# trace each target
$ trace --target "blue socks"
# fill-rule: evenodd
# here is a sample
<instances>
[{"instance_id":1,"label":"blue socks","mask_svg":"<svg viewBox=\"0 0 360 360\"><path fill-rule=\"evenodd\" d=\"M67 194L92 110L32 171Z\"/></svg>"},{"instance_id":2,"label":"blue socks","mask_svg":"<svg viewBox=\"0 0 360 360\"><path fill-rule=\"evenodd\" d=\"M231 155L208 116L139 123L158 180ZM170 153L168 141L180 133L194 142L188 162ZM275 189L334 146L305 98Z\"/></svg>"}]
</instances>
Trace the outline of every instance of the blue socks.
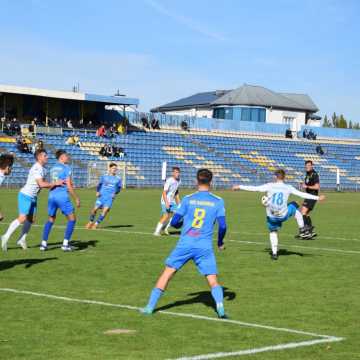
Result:
<instances>
[{"instance_id":1,"label":"blue socks","mask_svg":"<svg viewBox=\"0 0 360 360\"><path fill-rule=\"evenodd\" d=\"M164 291L158 288L154 288L151 293L148 304L147 306L153 310L155 309L157 303L162 295Z\"/></svg>"},{"instance_id":2,"label":"blue socks","mask_svg":"<svg viewBox=\"0 0 360 360\"><path fill-rule=\"evenodd\" d=\"M223 288L219 285L216 286L211 289L212 298L213 297L217 305L223 304Z\"/></svg>"},{"instance_id":3,"label":"blue socks","mask_svg":"<svg viewBox=\"0 0 360 360\"><path fill-rule=\"evenodd\" d=\"M95 216L95 214L91 214L89 218L90 222L94 222L96 214Z\"/></svg>"},{"instance_id":4,"label":"blue socks","mask_svg":"<svg viewBox=\"0 0 360 360\"><path fill-rule=\"evenodd\" d=\"M101 214L98 218L96 222L98 224L100 224L104 219L106 217Z\"/></svg>"},{"instance_id":5,"label":"blue socks","mask_svg":"<svg viewBox=\"0 0 360 360\"><path fill-rule=\"evenodd\" d=\"M69 220L67 224L65 232L64 239L69 240L70 240L75 227L76 221L77 220Z\"/></svg>"},{"instance_id":6,"label":"blue socks","mask_svg":"<svg viewBox=\"0 0 360 360\"><path fill-rule=\"evenodd\" d=\"M49 221L45 224L43 232L43 241L46 241L47 243L49 235L51 231L52 227L54 223Z\"/></svg>"}]
</instances>

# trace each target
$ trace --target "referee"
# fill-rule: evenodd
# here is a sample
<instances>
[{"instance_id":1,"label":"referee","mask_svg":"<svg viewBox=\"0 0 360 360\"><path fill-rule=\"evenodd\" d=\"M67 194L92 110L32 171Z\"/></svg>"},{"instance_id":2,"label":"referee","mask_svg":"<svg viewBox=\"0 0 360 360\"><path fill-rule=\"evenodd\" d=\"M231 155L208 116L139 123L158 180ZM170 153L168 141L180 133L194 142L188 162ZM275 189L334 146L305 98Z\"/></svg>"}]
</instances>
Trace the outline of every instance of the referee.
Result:
<instances>
[{"instance_id":1,"label":"referee","mask_svg":"<svg viewBox=\"0 0 360 360\"><path fill-rule=\"evenodd\" d=\"M306 174L304 182L300 184L302 188L306 192L313 195L318 195L320 188L320 181L318 173L314 170L313 163L310 159L305 162L305 168ZM304 231L301 238L306 239L312 239L317 235L314 230L314 226L312 225L312 221L309 215L314 208L316 204L317 200L311 200L305 199L300 210L303 216L304 222Z\"/></svg>"}]
</instances>

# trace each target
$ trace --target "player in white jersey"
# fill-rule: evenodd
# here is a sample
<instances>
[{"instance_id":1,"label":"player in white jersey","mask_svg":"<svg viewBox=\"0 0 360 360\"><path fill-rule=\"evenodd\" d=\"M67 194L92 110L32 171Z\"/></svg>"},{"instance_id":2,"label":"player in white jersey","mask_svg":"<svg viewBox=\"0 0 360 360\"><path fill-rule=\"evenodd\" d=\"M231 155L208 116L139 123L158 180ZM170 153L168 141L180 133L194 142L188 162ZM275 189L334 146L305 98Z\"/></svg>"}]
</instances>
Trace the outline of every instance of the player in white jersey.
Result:
<instances>
[{"instance_id":1,"label":"player in white jersey","mask_svg":"<svg viewBox=\"0 0 360 360\"><path fill-rule=\"evenodd\" d=\"M172 176L167 179L164 186L161 198L161 217L156 227L154 234L156 236L160 236L163 229L165 229L165 233L168 234L168 229L170 226L170 222L173 214L176 210L180 201L179 191L178 190L181 183L180 178L180 167L172 167Z\"/></svg>"},{"instance_id":2,"label":"player in white jersey","mask_svg":"<svg viewBox=\"0 0 360 360\"><path fill-rule=\"evenodd\" d=\"M12 167L14 162L14 156L10 154L1 154L0 157L0 187L5 179L5 176L7 176L11 174ZM4 218L3 214L0 211L0 220L1 222Z\"/></svg>"},{"instance_id":3,"label":"player in white jersey","mask_svg":"<svg viewBox=\"0 0 360 360\"><path fill-rule=\"evenodd\" d=\"M274 172L275 182L265 184L258 186L246 186L242 185L234 186L232 190L240 190L262 192L267 193L267 196L262 199L263 204L266 208L267 221L267 225L270 232L270 240L272 252L271 256L273 260L277 260L278 256L278 231L281 227L283 223L291 217L295 216L300 232L300 234L305 231L303 217L296 202L287 203L288 199L291 194L298 196L305 199L318 200L322 201L326 197L322 195L319 196L313 195L299 191L292 186L284 183L285 177L286 175L284 170L281 169Z\"/></svg>"},{"instance_id":4,"label":"player in white jersey","mask_svg":"<svg viewBox=\"0 0 360 360\"><path fill-rule=\"evenodd\" d=\"M18 195L18 201L19 215L9 226L5 234L1 238L2 251L7 251L7 244L9 239L18 227L23 224L22 231L17 243L20 246L24 249L27 249L26 237L29 232L34 219L37 206L37 196L42 188L48 188L50 189L57 186L63 185L64 181L62 180L52 183L45 181L46 172L45 165L48 161L48 157L47 153L44 149L40 149L35 152L36 163L31 167L25 186L20 191Z\"/></svg>"}]
</instances>

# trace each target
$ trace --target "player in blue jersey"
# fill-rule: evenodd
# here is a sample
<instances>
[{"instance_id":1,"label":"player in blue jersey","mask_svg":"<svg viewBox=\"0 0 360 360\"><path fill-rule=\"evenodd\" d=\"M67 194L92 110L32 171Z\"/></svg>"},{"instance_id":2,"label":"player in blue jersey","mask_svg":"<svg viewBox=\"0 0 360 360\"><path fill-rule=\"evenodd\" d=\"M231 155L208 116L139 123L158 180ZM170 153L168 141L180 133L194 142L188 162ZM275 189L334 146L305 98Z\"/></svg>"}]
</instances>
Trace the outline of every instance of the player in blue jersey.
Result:
<instances>
[{"instance_id":1,"label":"player in blue jersey","mask_svg":"<svg viewBox=\"0 0 360 360\"><path fill-rule=\"evenodd\" d=\"M119 167L114 163L110 163L109 168L108 174L101 177L96 189L96 193L97 199L94 207L91 212L88 224L86 226L87 229L96 229L99 225L104 219L110 210L112 206L114 200L117 194L121 191L122 185L121 179L116 175ZM96 214L99 209L102 209L102 213L101 213L95 222Z\"/></svg>"},{"instance_id":2,"label":"player in blue jersey","mask_svg":"<svg viewBox=\"0 0 360 360\"><path fill-rule=\"evenodd\" d=\"M76 224L76 217L74 208L70 199L70 194L75 201L77 207L80 207L80 199L75 193L71 175L72 177L72 172L71 168L68 164L71 158L65 150L57 150L55 155L58 162L50 169L50 177L52 181L63 180L66 184L54 188L49 191L48 204L48 222L45 224L42 241L40 246L40 250L43 251L47 250L47 241L53 225L56 219L57 210L59 209L68 220L64 236L63 244L61 248L64 251L71 251L70 241Z\"/></svg>"},{"instance_id":3,"label":"player in blue jersey","mask_svg":"<svg viewBox=\"0 0 360 360\"><path fill-rule=\"evenodd\" d=\"M182 227L180 239L168 258L165 263L166 267L157 282L155 287L152 291L147 306L141 310L145 314L151 314L154 312L156 305L174 274L179 270L189 261L193 261L202 275L206 277L209 285L211 289L211 293L215 301L217 314L221 318L226 318L223 301L223 289L219 284L217 278L217 266L212 241L215 222L217 221L219 226L218 233L218 246L219 250L224 250L224 245L223 241L226 231L226 226L224 202L221 198L216 196L209 192L213 175L211 171L207 169L200 169L197 173L198 192L184 197L171 222L171 226L178 228Z\"/></svg>"}]
</instances>

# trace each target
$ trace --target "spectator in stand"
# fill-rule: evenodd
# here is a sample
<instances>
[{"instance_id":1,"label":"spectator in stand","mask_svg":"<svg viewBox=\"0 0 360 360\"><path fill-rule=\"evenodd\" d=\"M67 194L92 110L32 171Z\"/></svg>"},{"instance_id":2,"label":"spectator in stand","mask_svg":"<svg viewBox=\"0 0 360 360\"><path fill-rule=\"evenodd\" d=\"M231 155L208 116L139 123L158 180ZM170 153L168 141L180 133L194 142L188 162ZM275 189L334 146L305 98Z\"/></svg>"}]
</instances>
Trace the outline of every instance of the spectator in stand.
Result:
<instances>
[{"instance_id":1,"label":"spectator in stand","mask_svg":"<svg viewBox=\"0 0 360 360\"><path fill-rule=\"evenodd\" d=\"M308 139L311 140L316 140L317 137L315 133L310 129L309 133L308 134Z\"/></svg>"},{"instance_id":2,"label":"spectator in stand","mask_svg":"<svg viewBox=\"0 0 360 360\"><path fill-rule=\"evenodd\" d=\"M105 137L106 133L105 127L104 125L100 126L100 129L99 127L96 133L97 136L101 137Z\"/></svg>"},{"instance_id":3,"label":"spectator in stand","mask_svg":"<svg viewBox=\"0 0 360 360\"><path fill-rule=\"evenodd\" d=\"M19 136L17 142L17 146L18 150L22 153L31 153L31 151L26 140L26 139L21 136Z\"/></svg>"},{"instance_id":4,"label":"spectator in stand","mask_svg":"<svg viewBox=\"0 0 360 360\"><path fill-rule=\"evenodd\" d=\"M73 125L71 120L70 118L67 122L67 128L72 129L73 129Z\"/></svg>"},{"instance_id":5,"label":"spectator in stand","mask_svg":"<svg viewBox=\"0 0 360 360\"><path fill-rule=\"evenodd\" d=\"M182 130L187 131L189 131L189 127L187 122L184 120L183 119L180 125Z\"/></svg>"},{"instance_id":6,"label":"spectator in stand","mask_svg":"<svg viewBox=\"0 0 360 360\"><path fill-rule=\"evenodd\" d=\"M308 137L308 130L305 128L303 131L303 138L307 139Z\"/></svg>"},{"instance_id":7,"label":"spectator in stand","mask_svg":"<svg viewBox=\"0 0 360 360\"><path fill-rule=\"evenodd\" d=\"M153 118L151 122L151 125L152 129L156 130L160 130L159 120L155 118Z\"/></svg>"},{"instance_id":8,"label":"spectator in stand","mask_svg":"<svg viewBox=\"0 0 360 360\"><path fill-rule=\"evenodd\" d=\"M150 129L150 126L148 120L144 115L141 119L142 125L144 129Z\"/></svg>"}]
</instances>

